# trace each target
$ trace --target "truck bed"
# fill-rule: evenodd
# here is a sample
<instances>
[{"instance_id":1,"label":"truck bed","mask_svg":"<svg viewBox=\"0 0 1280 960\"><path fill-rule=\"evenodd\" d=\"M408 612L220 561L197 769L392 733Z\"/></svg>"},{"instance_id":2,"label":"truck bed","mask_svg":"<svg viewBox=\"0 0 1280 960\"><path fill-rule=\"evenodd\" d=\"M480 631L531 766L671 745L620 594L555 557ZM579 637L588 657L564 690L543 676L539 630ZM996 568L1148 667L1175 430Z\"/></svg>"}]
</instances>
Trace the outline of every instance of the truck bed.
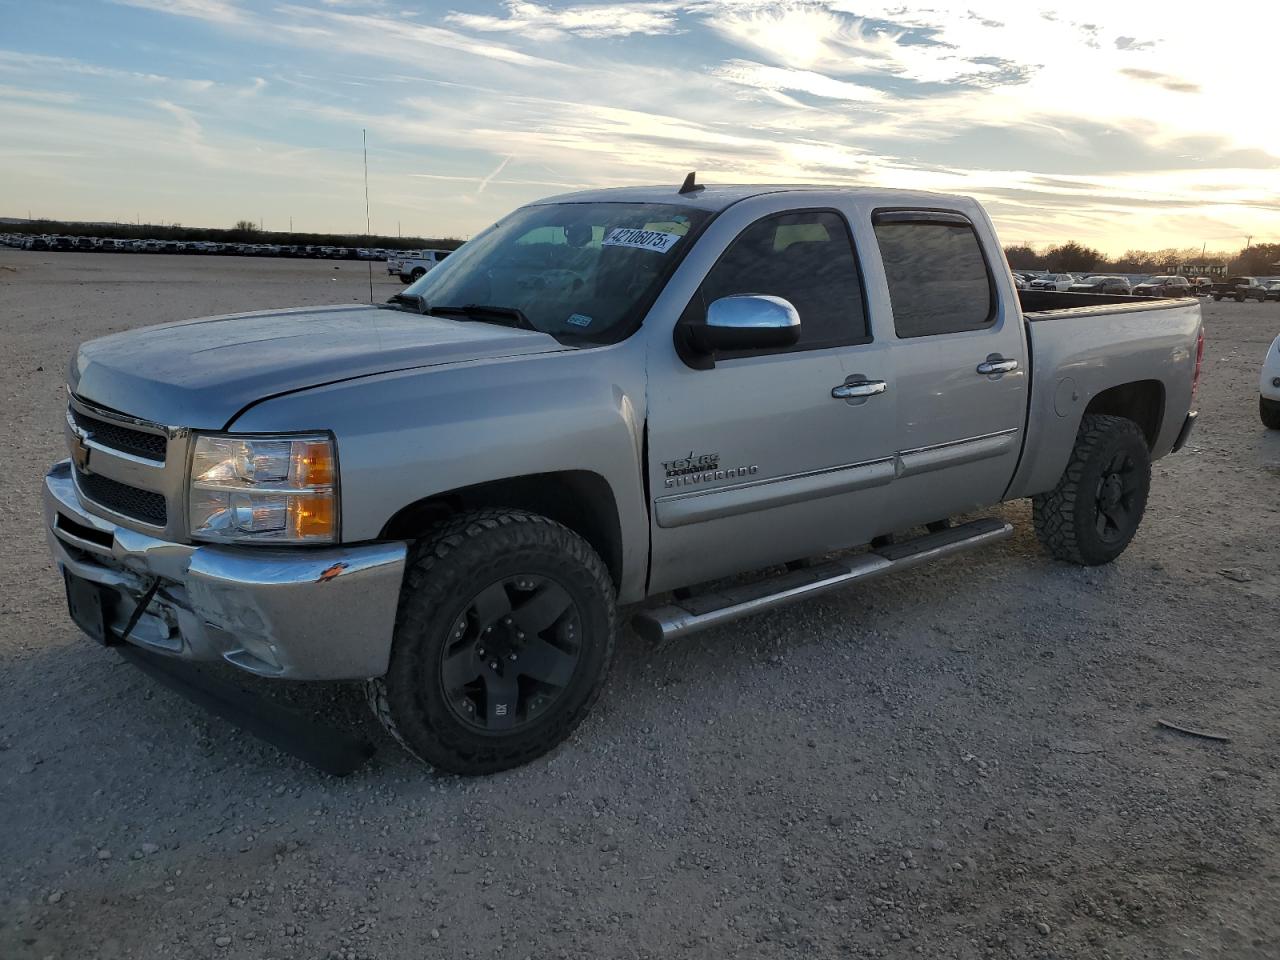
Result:
<instances>
[{"instance_id":1,"label":"truck bed","mask_svg":"<svg viewBox=\"0 0 1280 960\"><path fill-rule=\"evenodd\" d=\"M1054 314L1069 310L1076 310L1087 307L1127 304L1149 303L1161 299L1153 297L1113 294L1074 293L1062 291L1021 289L1018 293L1023 314L1037 314L1027 319L1048 319L1043 314Z\"/></svg>"},{"instance_id":2,"label":"truck bed","mask_svg":"<svg viewBox=\"0 0 1280 960\"><path fill-rule=\"evenodd\" d=\"M1064 469L1080 420L1096 396L1116 384L1130 384L1149 392L1151 420L1148 436L1153 460L1171 452L1189 408L1201 318L1199 301L1194 296L1177 299L1020 290L1031 360L1031 400L1023 456L1005 499L1031 495L1052 488Z\"/></svg>"}]
</instances>

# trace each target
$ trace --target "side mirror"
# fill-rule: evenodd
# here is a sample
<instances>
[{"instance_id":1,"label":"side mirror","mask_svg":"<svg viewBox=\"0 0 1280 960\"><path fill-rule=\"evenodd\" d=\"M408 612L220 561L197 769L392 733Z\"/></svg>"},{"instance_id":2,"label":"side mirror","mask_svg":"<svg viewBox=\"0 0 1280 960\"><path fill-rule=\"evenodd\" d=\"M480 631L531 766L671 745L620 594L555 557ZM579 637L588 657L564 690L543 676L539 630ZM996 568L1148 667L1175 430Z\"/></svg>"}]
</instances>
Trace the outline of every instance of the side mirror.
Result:
<instances>
[{"instance_id":1,"label":"side mirror","mask_svg":"<svg viewBox=\"0 0 1280 960\"><path fill-rule=\"evenodd\" d=\"M687 328L692 346L701 353L712 354L718 351L731 351L790 347L798 341L801 327L800 317L795 307L785 299L776 296L751 294L727 296L713 301L708 308L705 325L691 325Z\"/></svg>"}]
</instances>

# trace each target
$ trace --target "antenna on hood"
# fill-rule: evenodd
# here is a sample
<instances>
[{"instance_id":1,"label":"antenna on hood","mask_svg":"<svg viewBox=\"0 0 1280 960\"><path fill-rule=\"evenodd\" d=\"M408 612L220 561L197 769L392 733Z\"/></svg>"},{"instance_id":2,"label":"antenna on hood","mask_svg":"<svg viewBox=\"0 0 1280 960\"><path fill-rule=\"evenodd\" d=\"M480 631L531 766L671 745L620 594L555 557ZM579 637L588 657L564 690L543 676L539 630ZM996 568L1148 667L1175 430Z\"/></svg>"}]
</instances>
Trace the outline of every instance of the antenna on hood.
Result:
<instances>
[{"instance_id":1,"label":"antenna on hood","mask_svg":"<svg viewBox=\"0 0 1280 960\"><path fill-rule=\"evenodd\" d=\"M691 170L686 177L681 187L678 192L681 195L691 194L705 189L704 186L696 183L696 172Z\"/></svg>"}]
</instances>

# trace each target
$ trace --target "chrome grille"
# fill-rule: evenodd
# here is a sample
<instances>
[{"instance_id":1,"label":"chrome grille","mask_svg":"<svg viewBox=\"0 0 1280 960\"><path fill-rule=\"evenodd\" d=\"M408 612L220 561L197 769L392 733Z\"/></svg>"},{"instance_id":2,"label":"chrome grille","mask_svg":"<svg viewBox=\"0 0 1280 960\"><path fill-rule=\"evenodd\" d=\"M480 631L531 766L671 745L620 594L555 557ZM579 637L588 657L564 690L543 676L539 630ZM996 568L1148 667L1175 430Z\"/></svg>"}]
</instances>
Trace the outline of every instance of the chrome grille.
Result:
<instances>
[{"instance_id":1,"label":"chrome grille","mask_svg":"<svg viewBox=\"0 0 1280 960\"><path fill-rule=\"evenodd\" d=\"M111 511L154 526L164 527L167 522L167 506L165 497L159 493L140 489L96 473L86 473L76 468L75 473L76 483L82 494L90 500Z\"/></svg>"},{"instance_id":2,"label":"chrome grille","mask_svg":"<svg viewBox=\"0 0 1280 960\"><path fill-rule=\"evenodd\" d=\"M184 503L190 431L107 408L70 390L65 428L75 484L84 507L126 527L135 526L141 532L179 542L185 538Z\"/></svg>"},{"instance_id":3,"label":"chrome grille","mask_svg":"<svg viewBox=\"0 0 1280 960\"><path fill-rule=\"evenodd\" d=\"M167 442L164 436L133 429L123 425L106 421L86 414L73 408L70 412L74 422L88 437L99 445L132 455L141 457L163 464L165 460Z\"/></svg>"}]
</instances>

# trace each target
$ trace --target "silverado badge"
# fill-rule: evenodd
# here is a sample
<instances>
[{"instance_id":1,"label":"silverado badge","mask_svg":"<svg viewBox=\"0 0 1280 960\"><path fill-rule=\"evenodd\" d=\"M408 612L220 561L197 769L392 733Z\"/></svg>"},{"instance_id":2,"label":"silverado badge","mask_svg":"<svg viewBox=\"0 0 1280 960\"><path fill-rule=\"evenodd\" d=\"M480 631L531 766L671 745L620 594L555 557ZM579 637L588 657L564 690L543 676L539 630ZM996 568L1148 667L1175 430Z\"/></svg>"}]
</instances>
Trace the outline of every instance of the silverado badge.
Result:
<instances>
[{"instance_id":1,"label":"silverado badge","mask_svg":"<svg viewBox=\"0 0 1280 960\"><path fill-rule=\"evenodd\" d=\"M720 453L695 455L692 451L686 456L661 463L665 474L664 487L669 489L674 487L698 484L752 475L758 472L758 465L720 468Z\"/></svg>"}]
</instances>

